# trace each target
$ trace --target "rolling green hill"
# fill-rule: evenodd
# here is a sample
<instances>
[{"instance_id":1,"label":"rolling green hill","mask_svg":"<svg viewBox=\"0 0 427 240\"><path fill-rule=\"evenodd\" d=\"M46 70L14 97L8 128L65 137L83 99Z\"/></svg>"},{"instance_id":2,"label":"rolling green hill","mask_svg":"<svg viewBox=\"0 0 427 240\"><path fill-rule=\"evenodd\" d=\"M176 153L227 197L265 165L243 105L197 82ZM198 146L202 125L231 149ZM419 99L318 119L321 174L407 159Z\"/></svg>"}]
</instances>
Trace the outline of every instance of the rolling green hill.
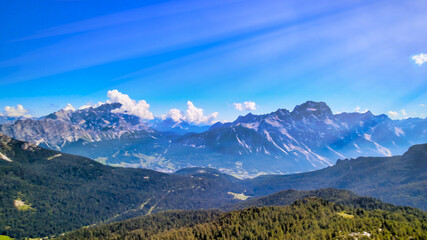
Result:
<instances>
[{"instance_id":1,"label":"rolling green hill","mask_svg":"<svg viewBox=\"0 0 427 240\"><path fill-rule=\"evenodd\" d=\"M254 196L263 196L287 189L310 190L324 188L336 188L349 190L363 196L370 196L391 203L416 207L427 211L427 144L413 145L404 155L391 157L360 157L356 159L339 160L336 165L330 167L315 171L303 173L286 175L268 175L262 176L252 179L248 179L243 182Z\"/></svg>"},{"instance_id":2,"label":"rolling green hill","mask_svg":"<svg viewBox=\"0 0 427 240\"><path fill-rule=\"evenodd\" d=\"M383 158L366 157L340 161L334 166L320 170L301 174L263 176L253 179L240 180L212 169L200 168L183 169L173 174L160 173L153 170L112 167L106 166L87 158L62 153L41 148L25 142L18 141L4 135L0 136L0 234L17 238L50 236L74 230L86 226L124 220L165 210L178 209L198 209L221 208L225 210L234 210L250 207L290 204L296 200L307 197L319 197L337 204L345 204L351 207L360 207L370 210L378 209L378 203L373 204L370 198L360 198L349 192L333 190L320 190L316 192L286 191L264 198L257 198L288 189L310 190L330 187L351 190L360 195L372 196L387 202L427 209L427 166L427 144L413 146L402 156ZM380 209L394 211L390 205L383 205Z\"/></svg>"},{"instance_id":3,"label":"rolling green hill","mask_svg":"<svg viewBox=\"0 0 427 240\"><path fill-rule=\"evenodd\" d=\"M24 237L43 237L61 233L96 223L120 220L168 209L193 209L217 207L225 202L236 202L228 191L237 192L242 191L239 185L214 179L168 174L143 169L117 168L102 165L90 159L61 153L37 147L30 144L12 139L4 135L0 135L0 235L6 235L17 238Z\"/></svg>"},{"instance_id":4,"label":"rolling green hill","mask_svg":"<svg viewBox=\"0 0 427 240\"><path fill-rule=\"evenodd\" d=\"M371 198L362 198L346 191L330 189L326 189L315 192L303 192L295 191L284 194L289 196L318 195L335 198L334 200L345 204L338 204L315 197L310 197L297 200L289 206L249 207L244 209L220 214L216 211L171 211L159 213L149 216L140 217L122 222L82 229L66 234L59 238L68 240L81 239L216 239L356 239L425 239L427 235L427 213L413 208L396 207ZM270 203L288 202L288 200L278 200L278 194L266 197L262 200L271 199ZM357 208L350 206L357 204L361 199L367 209L363 208ZM251 203L260 205L259 199Z\"/></svg>"},{"instance_id":5,"label":"rolling green hill","mask_svg":"<svg viewBox=\"0 0 427 240\"><path fill-rule=\"evenodd\" d=\"M298 190L291 190L293 189L278 192L264 197L253 198L233 204L227 204L221 207L221 209L227 211L244 209L250 207L279 206L286 205L290 205L294 202L301 199L313 197L320 198L334 203L343 205L354 208L361 208L367 210L375 210L379 209L393 212L400 211L413 211L423 213L422 211L415 208L409 207L398 206L388 203L383 202L375 198L359 196L352 192L347 190L328 188L320 189L308 191Z\"/></svg>"}]
</instances>

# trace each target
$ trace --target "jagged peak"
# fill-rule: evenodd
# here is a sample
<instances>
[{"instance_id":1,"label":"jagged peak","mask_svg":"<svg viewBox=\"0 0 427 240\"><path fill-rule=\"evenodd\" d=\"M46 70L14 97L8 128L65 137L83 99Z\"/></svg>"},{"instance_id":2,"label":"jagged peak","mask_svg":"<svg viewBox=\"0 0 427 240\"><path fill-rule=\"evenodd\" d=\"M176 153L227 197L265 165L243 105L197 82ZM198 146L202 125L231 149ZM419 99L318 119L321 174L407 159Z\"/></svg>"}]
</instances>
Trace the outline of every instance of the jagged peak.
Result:
<instances>
[{"instance_id":1,"label":"jagged peak","mask_svg":"<svg viewBox=\"0 0 427 240\"><path fill-rule=\"evenodd\" d=\"M212 130L213 130L223 127L225 124L221 122L218 122L214 123L214 124L210 126L209 131Z\"/></svg>"},{"instance_id":2,"label":"jagged peak","mask_svg":"<svg viewBox=\"0 0 427 240\"><path fill-rule=\"evenodd\" d=\"M256 120L256 118L260 115L255 115L251 113L249 113L243 116L239 116L233 123L241 123L250 122Z\"/></svg>"},{"instance_id":3,"label":"jagged peak","mask_svg":"<svg viewBox=\"0 0 427 240\"><path fill-rule=\"evenodd\" d=\"M295 106L294 110L290 113L293 115L298 116L300 115L305 116L312 115L328 117L333 115L332 111L328 105L324 102L307 101L305 103Z\"/></svg>"}]
</instances>

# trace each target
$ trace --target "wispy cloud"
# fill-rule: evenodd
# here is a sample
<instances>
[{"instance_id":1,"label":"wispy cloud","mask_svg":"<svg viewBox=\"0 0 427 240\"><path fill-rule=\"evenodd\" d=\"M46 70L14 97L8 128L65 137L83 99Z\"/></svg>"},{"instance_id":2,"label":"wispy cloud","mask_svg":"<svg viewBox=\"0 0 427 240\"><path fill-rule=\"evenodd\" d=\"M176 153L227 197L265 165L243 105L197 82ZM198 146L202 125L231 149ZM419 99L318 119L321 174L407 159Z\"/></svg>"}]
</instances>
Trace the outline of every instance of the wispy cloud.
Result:
<instances>
[{"instance_id":1,"label":"wispy cloud","mask_svg":"<svg viewBox=\"0 0 427 240\"><path fill-rule=\"evenodd\" d=\"M46 29L34 35L15 40L16 41L20 41L43 38L78 33L96 30L124 24L128 24L136 22L147 21L155 18L170 17L174 15L188 13L192 11L201 11L223 5L235 3L242 0L230 0L226 1L222 0L218 1L207 1L189 0L185 4L178 2L166 2L149 5L138 8L105 15L80 21L62 25Z\"/></svg>"},{"instance_id":2,"label":"wispy cloud","mask_svg":"<svg viewBox=\"0 0 427 240\"><path fill-rule=\"evenodd\" d=\"M395 111L388 111L388 115L392 117L395 117L399 115L399 113Z\"/></svg>"},{"instance_id":3,"label":"wispy cloud","mask_svg":"<svg viewBox=\"0 0 427 240\"><path fill-rule=\"evenodd\" d=\"M233 103L233 105L235 109L240 111L249 110L256 110L256 103L252 101L246 101L242 103Z\"/></svg>"},{"instance_id":4,"label":"wispy cloud","mask_svg":"<svg viewBox=\"0 0 427 240\"><path fill-rule=\"evenodd\" d=\"M412 56L412 58L415 62L417 64L421 66L422 65L426 62L427 62L427 54L421 53L420 54Z\"/></svg>"},{"instance_id":5,"label":"wispy cloud","mask_svg":"<svg viewBox=\"0 0 427 240\"><path fill-rule=\"evenodd\" d=\"M175 58L212 48L220 47L232 43L241 42L278 31L321 20L348 11L353 11L356 4L333 4L326 7L318 7L296 8L293 4L275 3L276 7L261 4L254 2L246 3L243 9L241 4L224 4L228 1L221 1L221 4L202 4L198 1L192 1L188 3L179 5L179 10L166 14L161 14L163 10L174 9L174 3L169 2L162 5L151 14L150 7L113 14L66 25L48 30L43 34L34 37L44 37L75 33L55 43L0 62L0 67L10 67L19 66L23 70L9 75L7 83L19 82L108 63L136 58L159 58L161 54L170 53ZM149 24L140 21L145 12L152 17ZM290 14L282 14L288 8L294 8ZM195 18L206 19L202 22L189 20ZM217 13L220 9L222 13L220 18ZM203 11L190 11L195 9L203 9ZM173 22L177 24L165 24L165 22ZM182 11L187 14L175 14ZM51 66L47 69L42 67L47 65ZM126 23L126 28L120 25ZM239 14L235 15L238 8ZM172 60L169 55L168 61ZM59 64L58 58L62 59Z\"/></svg>"},{"instance_id":6,"label":"wispy cloud","mask_svg":"<svg viewBox=\"0 0 427 240\"><path fill-rule=\"evenodd\" d=\"M368 109L365 109L362 111L360 106L358 106L353 110L356 112L360 113L364 113L368 112Z\"/></svg>"}]
</instances>

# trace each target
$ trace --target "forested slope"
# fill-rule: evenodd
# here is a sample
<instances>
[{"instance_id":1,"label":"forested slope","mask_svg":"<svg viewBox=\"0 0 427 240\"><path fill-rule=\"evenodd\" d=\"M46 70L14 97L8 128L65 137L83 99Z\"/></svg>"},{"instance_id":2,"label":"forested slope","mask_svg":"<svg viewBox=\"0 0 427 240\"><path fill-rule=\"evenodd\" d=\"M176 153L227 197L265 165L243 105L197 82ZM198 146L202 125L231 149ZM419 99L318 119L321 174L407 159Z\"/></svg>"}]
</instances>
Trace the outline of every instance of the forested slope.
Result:
<instances>
[{"instance_id":1,"label":"forested slope","mask_svg":"<svg viewBox=\"0 0 427 240\"><path fill-rule=\"evenodd\" d=\"M64 235L59 239L192 239L353 239L357 238L362 239L369 237L373 239L427 239L427 220L425 212L411 208L397 208L393 210L381 210L381 204L375 205L381 201L371 202L377 210L366 210L362 208L356 208L341 204L337 204L315 197L310 197L295 201L291 206L251 207L221 214L215 211L196 211L164 212L129 220L123 222L82 229ZM179 214L179 221L175 220Z\"/></svg>"},{"instance_id":2,"label":"forested slope","mask_svg":"<svg viewBox=\"0 0 427 240\"><path fill-rule=\"evenodd\" d=\"M12 139L4 135L0 135L0 234L16 237L42 237L65 232L84 226L105 221L119 220L168 209L192 209L217 207L225 202L235 202L227 192L232 191L241 192L240 186L211 179L198 178L167 174L144 169L116 168L102 165L90 159L40 148L30 144Z\"/></svg>"}]
</instances>

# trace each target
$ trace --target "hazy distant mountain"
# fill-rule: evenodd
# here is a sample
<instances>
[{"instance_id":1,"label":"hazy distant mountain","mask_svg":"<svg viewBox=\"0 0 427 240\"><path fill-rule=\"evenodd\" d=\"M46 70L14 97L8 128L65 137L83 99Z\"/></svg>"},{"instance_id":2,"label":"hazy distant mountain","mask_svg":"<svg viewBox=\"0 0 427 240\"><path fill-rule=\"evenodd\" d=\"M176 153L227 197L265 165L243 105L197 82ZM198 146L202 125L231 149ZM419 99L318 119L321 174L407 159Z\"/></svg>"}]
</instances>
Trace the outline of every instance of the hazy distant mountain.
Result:
<instances>
[{"instance_id":1,"label":"hazy distant mountain","mask_svg":"<svg viewBox=\"0 0 427 240\"><path fill-rule=\"evenodd\" d=\"M269 114L261 115L250 114L240 117L232 123L217 123L204 133L188 135L173 143L167 155L171 158L179 155L181 160L186 155L190 163L197 166L198 161L206 164L203 158L209 159L211 166L219 168L233 168L235 173L241 169L250 173L265 172L290 172L305 171L322 168L334 164L336 160L361 156L389 156L403 153L410 145L427 142L427 119L392 120L385 115L374 115L370 112L362 113L349 113L333 114L331 110L325 103L309 101L296 107L291 112L285 109L280 109ZM200 160L192 157L197 156Z\"/></svg>"},{"instance_id":2,"label":"hazy distant mountain","mask_svg":"<svg viewBox=\"0 0 427 240\"><path fill-rule=\"evenodd\" d=\"M210 125L193 125L183 120L177 121L175 121L171 118L161 119L163 118L155 118L155 119L148 121L147 125L153 129L158 131L165 132L170 132L178 134L184 134L192 132L195 133L200 133L205 131L209 129Z\"/></svg>"},{"instance_id":3,"label":"hazy distant mountain","mask_svg":"<svg viewBox=\"0 0 427 240\"><path fill-rule=\"evenodd\" d=\"M153 134L157 131L182 135L191 132L198 133L207 130L210 126L205 126L193 125L183 121L176 122L169 118L164 119L158 118L148 121L141 120L138 116L119 113L113 113L112 110L122 107L120 103L107 103L97 107L91 107L75 111L67 110L61 110L44 117L37 119L18 118L14 119L10 118L0 118L0 131L5 134L23 141L28 141L44 147L60 150L65 146L72 143L82 141L88 143L122 138L130 135L134 138L143 137Z\"/></svg>"},{"instance_id":4,"label":"hazy distant mountain","mask_svg":"<svg viewBox=\"0 0 427 240\"><path fill-rule=\"evenodd\" d=\"M228 173L244 176L248 176L266 173L292 173L320 169L334 164L337 159L352 158L360 156L389 156L403 153L411 145L427 142L427 120L418 118L399 120L393 120L384 115L374 115L370 112L333 114L331 110L325 103L309 101L295 107L293 111L282 109L263 115L254 115L250 113L245 116L240 116L232 123L217 123L211 126L195 126L184 121L176 122L169 118L165 119L156 118L150 121L142 121L135 116L110 112L120 107L119 103L105 104L99 107L73 111L59 111L37 120L31 119L19 120L14 123L5 124L0 127L1 132L18 139L32 142L42 146L92 158L107 164L129 167L141 167L164 171L173 171L177 169L189 167L213 167Z\"/></svg>"},{"instance_id":5,"label":"hazy distant mountain","mask_svg":"<svg viewBox=\"0 0 427 240\"><path fill-rule=\"evenodd\" d=\"M110 111L121 106L119 103L103 104L96 108L88 108L76 111L66 110L61 110L39 119L20 119L13 123L5 124L1 126L1 132L12 137L17 139L34 143L41 146L59 150L68 143L72 143L81 139L90 142L112 139L118 138L124 134L130 133L141 132L145 134L153 131L145 125L141 123L138 117L130 115L113 113Z\"/></svg>"},{"instance_id":6,"label":"hazy distant mountain","mask_svg":"<svg viewBox=\"0 0 427 240\"><path fill-rule=\"evenodd\" d=\"M19 119L25 119L25 117L12 117L1 115L0 116L0 124L11 123L12 123Z\"/></svg>"}]
</instances>

